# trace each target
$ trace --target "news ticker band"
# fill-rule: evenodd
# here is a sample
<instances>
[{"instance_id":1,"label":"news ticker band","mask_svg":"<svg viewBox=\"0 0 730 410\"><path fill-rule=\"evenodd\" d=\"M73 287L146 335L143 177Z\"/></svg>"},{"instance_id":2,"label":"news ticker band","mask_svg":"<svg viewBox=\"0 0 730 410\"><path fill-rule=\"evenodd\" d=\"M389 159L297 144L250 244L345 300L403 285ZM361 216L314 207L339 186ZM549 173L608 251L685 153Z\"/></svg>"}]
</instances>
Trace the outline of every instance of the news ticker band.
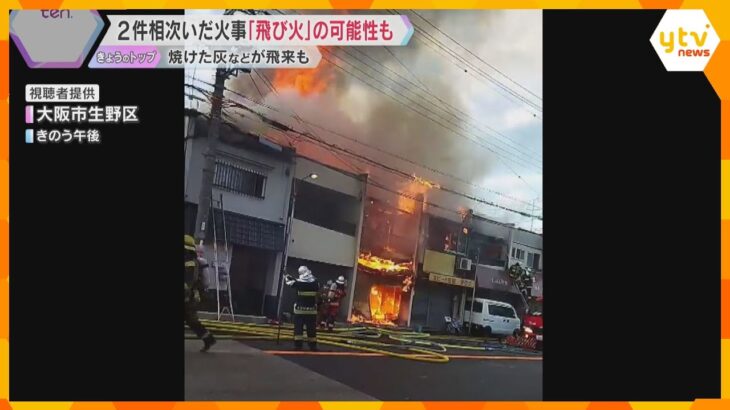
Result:
<instances>
[{"instance_id":1,"label":"news ticker band","mask_svg":"<svg viewBox=\"0 0 730 410\"><path fill-rule=\"evenodd\" d=\"M91 50L106 23L98 12L91 10L64 10L54 14L44 10L11 11L10 33L28 66L34 68L80 68L91 52L88 68L137 68L141 69L198 67L203 68L314 68L321 62L321 56L317 46L403 46L408 44L415 29L406 15L239 15L205 14L171 15L107 15L109 26L97 48Z\"/></svg>"}]
</instances>

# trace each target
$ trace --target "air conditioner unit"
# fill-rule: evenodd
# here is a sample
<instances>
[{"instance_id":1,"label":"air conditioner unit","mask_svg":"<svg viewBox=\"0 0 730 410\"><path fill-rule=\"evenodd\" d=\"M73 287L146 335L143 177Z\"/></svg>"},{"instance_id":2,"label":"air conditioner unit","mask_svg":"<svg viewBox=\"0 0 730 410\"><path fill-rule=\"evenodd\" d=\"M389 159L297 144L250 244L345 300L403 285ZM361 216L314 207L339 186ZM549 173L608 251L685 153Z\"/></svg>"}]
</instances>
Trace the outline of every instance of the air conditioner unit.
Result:
<instances>
[{"instance_id":1,"label":"air conditioner unit","mask_svg":"<svg viewBox=\"0 0 730 410\"><path fill-rule=\"evenodd\" d=\"M468 258L459 258L459 265L458 265L460 270L471 270L472 262L472 260Z\"/></svg>"}]
</instances>

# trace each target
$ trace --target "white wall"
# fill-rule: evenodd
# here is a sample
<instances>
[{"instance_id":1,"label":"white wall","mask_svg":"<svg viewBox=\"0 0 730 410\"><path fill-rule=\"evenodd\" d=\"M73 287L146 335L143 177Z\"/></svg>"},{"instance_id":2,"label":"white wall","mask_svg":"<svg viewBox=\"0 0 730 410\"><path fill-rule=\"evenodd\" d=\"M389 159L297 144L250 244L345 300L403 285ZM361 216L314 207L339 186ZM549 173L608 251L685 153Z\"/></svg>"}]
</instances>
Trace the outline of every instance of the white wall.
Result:
<instances>
[{"instance_id":1,"label":"white wall","mask_svg":"<svg viewBox=\"0 0 730 410\"><path fill-rule=\"evenodd\" d=\"M519 260L513 257L510 249L510 266L518 261L522 265L527 265L527 253L535 253L540 254L539 266L538 269L543 270L543 265L542 236L534 233L515 229L513 234L512 243L512 248L523 250L525 253L523 259Z\"/></svg>"},{"instance_id":2,"label":"white wall","mask_svg":"<svg viewBox=\"0 0 730 410\"><path fill-rule=\"evenodd\" d=\"M218 148L220 158L230 163L258 171L266 175L264 198L259 198L213 189L213 199L218 201L223 193L223 203L225 210L279 223L286 223L286 210L289 201L291 177L286 175L289 164L281 160L261 153L241 150L225 144L219 143ZM188 147L192 146L187 173L185 189L185 201L197 204L201 181L204 162L203 154L206 147L206 139L196 137Z\"/></svg>"},{"instance_id":3,"label":"white wall","mask_svg":"<svg viewBox=\"0 0 730 410\"><path fill-rule=\"evenodd\" d=\"M314 173L319 177L316 179L307 178L306 182L318 185L332 190L337 191L356 198L360 198L362 181L357 178L330 168L299 156L296 160L296 179L302 179Z\"/></svg>"},{"instance_id":4,"label":"white wall","mask_svg":"<svg viewBox=\"0 0 730 410\"><path fill-rule=\"evenodd\" d=\"M516 242L513 242L512 248L517 249L523 250L524 254L522 259L517 259L516 257L512 257L512 253L510 252L509 267L515 263L519 262L522 266L526 266L528 261L528 253L539 254L540 256L538 269L542 270L543 265L543 261L542 250L529 247Z\"/></svg>"},{"instance_id":5,"label":"white wall","mask_svg":"<svg viewBox=\"0 0 730 410\"><path fill-rule=\"evenodd\" d=\"M350 267L354 266L356 246L356 238L302 221L293 218L289 256L309 260Z\"/></svg>"}]
</instances>

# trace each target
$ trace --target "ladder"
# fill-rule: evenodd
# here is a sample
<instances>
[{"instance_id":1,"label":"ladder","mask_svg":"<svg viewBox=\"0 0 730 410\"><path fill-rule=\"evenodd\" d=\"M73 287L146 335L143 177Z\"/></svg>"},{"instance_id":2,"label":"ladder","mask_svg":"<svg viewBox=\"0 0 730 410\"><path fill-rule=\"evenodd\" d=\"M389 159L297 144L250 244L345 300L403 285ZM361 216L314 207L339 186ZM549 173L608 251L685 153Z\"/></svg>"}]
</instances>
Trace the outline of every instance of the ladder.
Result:
<instances>
[{"instance_id":1,"label":"ladder","mask_svg":"<svg viewBox=\"0 0 730 410\"><path fill-rule=\"evenodd\" d=\"M231 321L235 322L235 317L233 309L232 300L231 278L230 271L231 256L228 241L223 202L223 195L220 194L219 200L211 199L211 211L213 214L213 237L214 265L216 281L216 292L217 320L220 320L223 313L227 313L231 316ZM215 214L216 209L220 210L223 232L223 240L225 255L221 262L219 257L217 232ZM224 305L221 309L221 278L225 285L225 289L223 293L224 299ZM216 203L220 207L216 208Z\"/></svg>"},{"instance_id":2,"label":"ladder","mask_svg":"<svg viewBox=\"0 0 730 410\"><path fill-rule=\"evenodd\" d=\"M520 266L522 272L516 277L512 277L508 271L508 276L512 280L512 284L517 291L518 294L520 295L526 309L529 309L529 305L528 298L525 296L526 292L524 287L520 286L522 277L527 273L526 270L530 268Z\"/></svg>"}]
</instances>

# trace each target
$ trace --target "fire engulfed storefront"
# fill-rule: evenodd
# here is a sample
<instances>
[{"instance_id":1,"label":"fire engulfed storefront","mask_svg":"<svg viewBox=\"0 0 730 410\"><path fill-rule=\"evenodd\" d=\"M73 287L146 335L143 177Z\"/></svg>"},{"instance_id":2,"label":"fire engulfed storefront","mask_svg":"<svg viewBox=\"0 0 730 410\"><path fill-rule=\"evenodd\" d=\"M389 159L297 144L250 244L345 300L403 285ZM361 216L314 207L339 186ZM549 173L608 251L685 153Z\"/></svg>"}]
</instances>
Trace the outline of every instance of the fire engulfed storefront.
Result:
<instances>
[{"instance_id":1,"label":"fire engulfed storefront","mask_svg":"<svg viewBox=\"0 0 730 410\"><path fill-rule=\"evenodd\" d=\"M361 240L357 279L353 296L353 303L350 320L354 322L364 322L405 326L409 325L413 292L413 280L414 276L413 261L417 248L421 209L407 211L371 196L366 203Z\"/></svg>"}]
</instances>

